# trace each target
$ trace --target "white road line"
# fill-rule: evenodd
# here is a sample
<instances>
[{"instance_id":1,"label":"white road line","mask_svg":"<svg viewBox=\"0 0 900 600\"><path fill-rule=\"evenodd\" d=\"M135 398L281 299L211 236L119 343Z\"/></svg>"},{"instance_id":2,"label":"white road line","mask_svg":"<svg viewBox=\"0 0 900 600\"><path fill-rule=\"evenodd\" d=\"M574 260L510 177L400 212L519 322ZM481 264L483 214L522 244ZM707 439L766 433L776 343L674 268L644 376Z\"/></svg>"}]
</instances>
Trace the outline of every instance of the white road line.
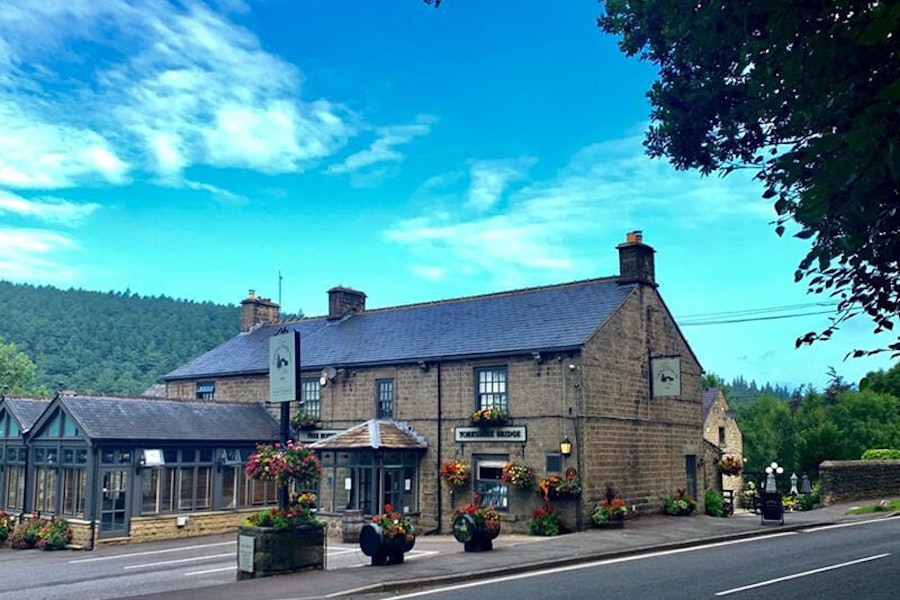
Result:
<instances>
[{"instance_id":1,"label":"white road line","mask_svg":"<svg viewBox=\"0 0 900 600\"><path fill-rule=\"evenodd\" d=\"M391 600L401 600L435 594L516 580L597 567L605 565L635 561L662 556L672 555L718 547L772 539L778 537L797 535L793 531L763 536L733 540L698 546L661 551L652 553L600 560L592 562L517 574L443 587L439 589L427 590L397 596L393 596Z\"/></svg>"},{"instance_id":2,"label":"white road line","mask_svg":"<svg viewBox=\"0 0 900 600\"><path fill-rule=\"evenodd\" d=\"M235 541L217 543L200 545L186 546L174 548L125 554L73 560L67 561L72 564L123 559L124 558L131 558L135 557L192 550L230 545L236 545Z\"/></svg>"},{"instance_id":3,"label":"white road line","mask_svg":"<svg viewBox=\"0 0 900 600\"><path fill-rule=\"evenodd\" d=\"M799 530L805 533L817 532L856 526L873 524L876 523L883 522L884 519L872 519L866 520L849 522L817 526Z\"/></svg>"},{"instance_id":4,"label":"white road line","mask_svg":"<svg viewBox=\"0 0 900 600\"><path fill-rule=\"evenodd\" d=\"M221 568L190 572L183 574L186 576L194 576L207 574L228 571L232 571L236 570L237 566L233 566L229 567L225 567Z\"/></svg>"},{"instance_id":5,"label":"white road line","mask_svg":"<svg viewBox=\"0 0 900 600\"><path fill-rule=\"evenodd\" d=\"M880 554L856 560L838 564L798 573L753 584L719 592L714 595L719 596L723 596L739 592L774 584L815 574L846 567L870 561L876 560L890 556L890 554Z\"/></svg>"},{"instance_id":6,"label":"white road line","mask_svg":"<svg viewBox=\"0 0 900 600\"><path fill-rule=\"evenodd\" d=\"M188 558L168 561L164 561L153 563L148 563L124 566L123 569L125 570L145 568L172 564L176 564L209 560L228 557L235 558L235 553L229 553L227 554L211 555Z\"/></svg>"}]
</instances>

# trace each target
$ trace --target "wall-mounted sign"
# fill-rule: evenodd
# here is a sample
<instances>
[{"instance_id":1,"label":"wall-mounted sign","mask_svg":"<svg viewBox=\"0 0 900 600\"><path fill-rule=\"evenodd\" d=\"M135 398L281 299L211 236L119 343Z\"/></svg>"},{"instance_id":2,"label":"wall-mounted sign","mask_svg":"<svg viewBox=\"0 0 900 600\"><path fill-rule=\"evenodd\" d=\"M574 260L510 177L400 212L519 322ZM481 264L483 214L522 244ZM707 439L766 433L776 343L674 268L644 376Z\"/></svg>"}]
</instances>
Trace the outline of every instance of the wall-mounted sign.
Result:
<instances>
[{"instance_id":1,"label":"wall-mounted sign","mask_svg":"<svg viewBox=\"0 0 900 600\"><path fill-rule=\"evenodd\" d=\"M680 357L659 357L651 359L652 391L653 397L668 396L681 396L681 372Z\"/></svg>"},{"instance_id":2,"label":"wall-mounted sign","mask_svg":"<svg viewBox=\"0 0 900 600\"><path fill-rule=\"evenodd\" d=\"M493 427L489 428L469 427L457 427L454 432L455 434L455 442L506 442L523 443L527 441L526 431L526 427L522 426L509 426L505 427Z\"/></svg>"},{"instance_id":3,"label":"wall-mounted sign","mask_svg":"<svg viewBox=\"0 0 900 600\"><path fill-rule=\"evenodd\" d=\"M290 402L297 400L298 383L300 379L300 335L298 331L287 331L270 337L269 352L269 401L273 403Z\"/></svg>"}]
</instances>

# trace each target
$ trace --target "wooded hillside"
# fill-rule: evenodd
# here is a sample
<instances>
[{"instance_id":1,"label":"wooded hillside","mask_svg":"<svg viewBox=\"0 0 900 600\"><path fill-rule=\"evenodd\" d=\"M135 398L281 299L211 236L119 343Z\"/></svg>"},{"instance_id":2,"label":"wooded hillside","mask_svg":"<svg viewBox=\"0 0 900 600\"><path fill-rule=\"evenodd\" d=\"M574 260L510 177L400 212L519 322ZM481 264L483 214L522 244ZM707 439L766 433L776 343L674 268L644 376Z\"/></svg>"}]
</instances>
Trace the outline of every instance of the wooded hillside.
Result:
<instances>
[{"instance_id":1,"label":"wooded hillside","mask_svg":"<svg viewBox=\"0 0 900 600\"><path fill-rule=\"evenodd\" d=\"M239 333L240 307L178 300L167 297L144 297L127 293L105 293L0 282L0 338L13 343L35 363L35 384L55 391L61 382L64 389L111 394L138 394L149 388L161 376Z\"/></svg>"}]
</instances>

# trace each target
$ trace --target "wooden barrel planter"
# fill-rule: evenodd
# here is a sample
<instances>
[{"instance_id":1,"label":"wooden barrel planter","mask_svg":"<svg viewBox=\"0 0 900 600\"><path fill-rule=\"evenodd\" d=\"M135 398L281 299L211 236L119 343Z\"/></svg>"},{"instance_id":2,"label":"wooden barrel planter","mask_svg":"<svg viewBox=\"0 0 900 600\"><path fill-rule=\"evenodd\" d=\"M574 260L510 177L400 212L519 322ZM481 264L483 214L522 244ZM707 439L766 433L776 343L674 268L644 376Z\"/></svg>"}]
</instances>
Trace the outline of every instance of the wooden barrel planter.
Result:
<instances>
[{"instance_id":1,"label":"wooden barrel planter","mask_svg":"<svg viewBox=\"0 0 900 600\"><path fill-rule=\"evenodd\" d=\"M404 560L404 553L412 549L415 543L415 537L409 538L403 535L389 537L384 535L381 526L375 523L368 523L362 526L359 536L359 545L362 552L367 556L371 557L371 564L377 566L393 564L402 564Z\"/></svg>"},{"instance_id":2,"label":"wooden barrel planter","mask_svg":"<svg viewBox=\"0 0 900 600\"><path fill-rule=\"evenodd\" d=\"M452 528L455 539L464 544L464 552L479 552L492 550L492 542L499 534L500 530L499 526L495 529L489 529L484 527L470 514L459 514L453 521Z\"/></svg>"}]
</instances>

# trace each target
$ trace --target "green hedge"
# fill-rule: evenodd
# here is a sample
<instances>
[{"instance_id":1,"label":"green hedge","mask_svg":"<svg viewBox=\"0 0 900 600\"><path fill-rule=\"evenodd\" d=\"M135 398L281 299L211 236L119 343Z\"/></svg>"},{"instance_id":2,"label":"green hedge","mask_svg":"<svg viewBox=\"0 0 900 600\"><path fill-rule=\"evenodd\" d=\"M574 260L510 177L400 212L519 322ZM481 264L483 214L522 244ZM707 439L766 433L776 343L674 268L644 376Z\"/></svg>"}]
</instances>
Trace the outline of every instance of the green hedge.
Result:
<instances>
[{"instance_id":1,"label":"green hedge","mask_svg":"<svg viewBox=\"0 0 900 600\"><path fill-rule=\"evenodd\" d=\"M869 449L864 452L862 456L862 460L900 460L900 449Z\"/></svg>"}]
</instances>

